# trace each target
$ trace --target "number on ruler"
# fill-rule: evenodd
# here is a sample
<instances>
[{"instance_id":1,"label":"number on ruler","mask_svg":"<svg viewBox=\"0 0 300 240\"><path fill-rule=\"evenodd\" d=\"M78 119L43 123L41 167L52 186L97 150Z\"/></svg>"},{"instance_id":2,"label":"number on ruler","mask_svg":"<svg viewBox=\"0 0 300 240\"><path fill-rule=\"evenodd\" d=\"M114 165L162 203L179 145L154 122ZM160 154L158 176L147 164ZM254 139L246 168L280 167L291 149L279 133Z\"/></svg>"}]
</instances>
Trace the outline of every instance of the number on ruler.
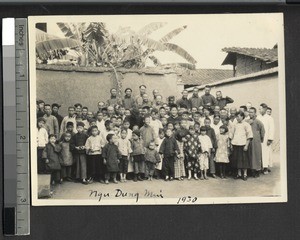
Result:
<instances>
[{"instance_id":1,"label":"number on ruler","mask_svg":"<svg viewBox=\"0 0 300 240\"><path fill-rule=\"evenodd\" d=\"M26 140L26 136L22 135L20 135L20 140Z\"/></svg>"}]
</instances>

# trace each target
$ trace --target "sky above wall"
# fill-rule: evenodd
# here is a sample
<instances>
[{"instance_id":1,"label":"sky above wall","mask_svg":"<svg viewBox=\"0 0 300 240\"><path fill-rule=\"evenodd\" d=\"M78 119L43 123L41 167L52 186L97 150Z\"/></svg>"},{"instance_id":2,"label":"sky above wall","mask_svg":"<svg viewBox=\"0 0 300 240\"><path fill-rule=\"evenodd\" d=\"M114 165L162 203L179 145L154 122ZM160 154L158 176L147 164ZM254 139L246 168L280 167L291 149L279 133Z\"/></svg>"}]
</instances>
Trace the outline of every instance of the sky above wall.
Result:
<instances>
[{"instance_id":1,"label":"sky above wall","mask_svg":"<svg viewBox=\"0 0 300 240\"><path fill-rule=\"evenodd\" d=\"M192 55L197 61L196 68L203 68L232 69L232 66L223 66L221 65L227 54L221 51L223 47L243 47L266 48L271 48L280 41L283 41L282 36L282 15L278 14L221 14L215 15L211 14L207 15L138 15L106 16L80 17L76 18L75 16L64 18L56 17L56 21L65 22L70 22L70 19L75 22L99 22L104 22L111 33L116 32L120 26L125 27L130 27L132 30L137 31L146 25L152 22L168 22L164 27L154 32L150 36L151 38L157 40L176 28L187 25L186 29L170 41L182 47ZM186 62L183 58L173 53L166 52L156 52L155 55L163 64L167 63ZM63 38L63 35L53 19L47 23L49 33ZM151 62L147 64L151 67Z\"/></svg>"}]
</instances>

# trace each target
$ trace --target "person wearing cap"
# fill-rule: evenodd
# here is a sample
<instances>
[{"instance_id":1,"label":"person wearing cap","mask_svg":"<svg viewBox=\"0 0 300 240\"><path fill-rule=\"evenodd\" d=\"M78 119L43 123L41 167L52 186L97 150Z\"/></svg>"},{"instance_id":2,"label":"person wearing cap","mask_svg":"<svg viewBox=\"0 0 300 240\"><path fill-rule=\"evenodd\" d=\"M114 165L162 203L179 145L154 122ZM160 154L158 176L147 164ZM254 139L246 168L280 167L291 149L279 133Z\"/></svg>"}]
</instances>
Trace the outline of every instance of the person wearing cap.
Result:
<instances>
[{"instance_id":1,"label":"person wearing cap","mask_svg":"<svg viewBox=\"0 0 300 240\"><path fill-rule=\"evenodd\" d=\"M51 108L50 104L45 104L45 112L44 116L43 116L46 122L45 124L48 131L48 135L53 134L58 138L59 136L59 127L57 118L55 116L51 115Z\"/></svg>"},{"instance_id":2,"label":"person wearing cap","mask_svg":"<svg viewBox=\"0 0 300 240\"><path fill-rule=\"evenodd\" d=\"M36 102L37 106L37 118L42 117L44 116L45 112L44 113L44 108L45 102L43 100L39 100Z\"/></svg>"},{"instance_id":3,"label":"person wearing cap","mask_svg":"<svg viewBox=\"0 0 300 240\"><path fill-rule=\"evenodd\" d=\"M204 106L210 106L213 110L214 108L214 107L217 103L216 99L211 93L210 95L211 87L208 85L206 85L204 90L205 92L205 94L201 96L203 103Z\"/></svg>"},{"instance_id":4,"label":"person wearing cap","mask_svg":"<svg viewBox=\"0 0 300 240\"><path fill-rule=\"evenodd\" d=\"M120 98L117 97L117 89L113 88L110 91L111 96L110 97L107 101L107 106L111 106L115 107L117 105L121 105L121 101Z\"/></svg>"},{"instance_id":5,"label":"person wearing cap","mask_svg":"<svg viewBox=\"0 0 300 240\"><path fill-rule=\"evenodd\" d=\"M122 101L122 104L125 109L129 109L130 110L136 107L136 103L132 96L132 89L130 88L126 88L125 91L125 95Z\"/></svg>"},{"instance_id":6,"label":"person wearing cap","mask_svg":"<svg viewBox=\"0 0 300 240\"><path fill-rule=\"evenodd\" d=\"M58 111L61 106L62 105L56 104L58 103L53 103L52 106L52 112L51 114L57 118L59 126L60 129L63 118L58 112Z\"/></svg>"},{"instance_id":7,"label":"person wearing cap","mask_svg":"<svg viewBox=\"0 0 300 240\"><path fill-rule=\"evenodd\" d=\"M196 86L193 90L193 94L192 95L189 99L191 103L191 108L193 108L194 107L198 109L201 106L203 106L203 101L201 97L199 97L199 90Z\"/></svg>"}]
</instances>

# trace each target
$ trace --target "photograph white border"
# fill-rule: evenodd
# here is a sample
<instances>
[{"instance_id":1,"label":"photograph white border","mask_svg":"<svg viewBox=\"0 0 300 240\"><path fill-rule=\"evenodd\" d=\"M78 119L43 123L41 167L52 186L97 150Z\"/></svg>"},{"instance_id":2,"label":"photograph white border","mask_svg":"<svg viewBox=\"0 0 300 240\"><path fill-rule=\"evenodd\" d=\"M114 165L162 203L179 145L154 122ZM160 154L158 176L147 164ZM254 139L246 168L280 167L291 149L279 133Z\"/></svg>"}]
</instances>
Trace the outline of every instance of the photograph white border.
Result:
<instances>
[{"instance_id":1,"label":"photograph white border","mask_svg":"<svg viewBox=\"0 0 300 240\"><path fill-rule=\"evenodd\" d=\"M37 193L38 189L37 171L36 140L37 136L36 131L36 66L35 39L35 24L41 22L70 22L70 18L74 22L82 22L97 21L101 22L116 21L116 17L120 19L131 17L136 19L147 17L150 21L152 17L155 22L160 21L170 21L171 18L175 18L180 23L185 17L194 18L202 14L182 15L184 14L174 14L170 15L92 15L86 16L82 15L78 16L32 16L28 18L29 54L29 67L30 79L29 83L30 91L30 118L31 126L30 130L31 142L31 197L33 206L55 206L78 205L174 205L178 204L178 198L140 198L138 202L133 199L102 199L100 202L96 199L63 199L38 199ZM281 196L242 197L198 198L198 202L192 203L180 203L181 205L198 204L230 204L253 203L266 203L287 202L287 165L286 142L286 109L285 86L284 35L284 28L283 13L258 13L253 14L231 14L237 17L240 15L255 17L255 15L270 14L277 17L282 25L280 36L278 43L278 67L279 65L278 78L279 90L278 94L279 98L280 122L280 184ZM204 14L207 15L213 15L218 18L218 14Z\"/></svg>"}]
</instances>

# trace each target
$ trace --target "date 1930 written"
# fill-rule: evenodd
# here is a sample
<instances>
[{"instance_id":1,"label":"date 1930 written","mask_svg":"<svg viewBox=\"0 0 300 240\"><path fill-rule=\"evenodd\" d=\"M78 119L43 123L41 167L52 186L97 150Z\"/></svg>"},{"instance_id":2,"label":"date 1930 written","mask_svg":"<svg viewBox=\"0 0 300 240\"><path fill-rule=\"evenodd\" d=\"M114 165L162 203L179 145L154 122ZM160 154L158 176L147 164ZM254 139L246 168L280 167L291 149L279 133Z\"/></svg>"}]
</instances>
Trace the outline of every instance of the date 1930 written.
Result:
<instances>
[{"instance_id":1,"label":"date 1930 written","mask_svg":"<svg viewBox=\"0 0 300 240\"><path fill-rule=\"evenodd\" d=\"M177 204L186 204L198 202L196 201L198 200L197 197L185 196L184 197L180 197L177 202Z\"/></svg>"}]
</instances>

